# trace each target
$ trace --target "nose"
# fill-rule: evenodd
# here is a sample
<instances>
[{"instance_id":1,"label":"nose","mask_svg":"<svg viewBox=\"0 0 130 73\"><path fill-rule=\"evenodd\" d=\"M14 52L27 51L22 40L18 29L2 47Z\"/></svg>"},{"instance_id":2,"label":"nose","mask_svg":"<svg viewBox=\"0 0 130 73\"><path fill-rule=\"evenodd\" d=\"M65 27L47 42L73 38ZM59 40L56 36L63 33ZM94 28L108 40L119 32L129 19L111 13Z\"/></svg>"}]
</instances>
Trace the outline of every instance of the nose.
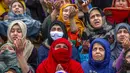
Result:
<instances>
[{"instance_id":1,"label":"nose","mask_svg":"<svg viewBox=\"0 0 130 73\"><path fill-rule=\"evenodd\" d=\"M95 14L95 19L99 19L98 18Z\"/></svg>"},{"instance_id":2,"label":"nose","mask_svg":"<svg viewBox=\"0 0 130 73\"><path fill-rule=\"evenodd\" d=\"M17 31L16 32L15 30L14 35L17 35Z\"/></svg>"},{"instance_id":3,"label":"nose","mask_svg":"<svg viewBox=\"0 0 130 73\"><path fill-rule=\"evenodd\" d=\"M98 48L96 51L96 53L99 53L100 52Z\"/></svg>"},{"instance_id":4,"label":"nose","mask_svg":"<svg viewBox=\"0 0 130 73\"><path fill-rule=\"evenodd\" d=\"M122 5L122 1L123 0L119 1L119 4Z\"/></svg>"},{"instance_id":5,"label":"nose","mask_svg":"<svg viewBox=\"0 0 130 73\"><path fill-rule=\"evenodd\" d=\"M124 32L121 32L121 35L124 35Z\"/></svg>"},{"instance_id":6,"label":"nose","mask_svg":"<svg viewBox=\"0 0 130 73\"><path fill-rule=\"evenodd\" d=\"M16 4L16 9L18 9L19 8Z\"/></svg>"}]
</instances>

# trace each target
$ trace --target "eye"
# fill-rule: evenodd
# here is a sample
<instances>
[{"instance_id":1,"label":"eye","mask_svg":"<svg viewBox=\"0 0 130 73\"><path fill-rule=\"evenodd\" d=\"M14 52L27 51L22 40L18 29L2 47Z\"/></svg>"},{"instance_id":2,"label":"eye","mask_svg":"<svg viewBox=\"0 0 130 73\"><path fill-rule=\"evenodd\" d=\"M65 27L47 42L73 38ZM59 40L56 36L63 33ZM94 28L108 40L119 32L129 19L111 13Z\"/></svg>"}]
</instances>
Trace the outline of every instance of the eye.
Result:
<instances>
[{"instance_id":1,"label":"eye","mask_svg":"<svg viewBox=\"0 0 130 73\"><path fill-rule=\"evenodd\" d=\"M62 47L67 49L69 48L65 45Z\"/></svg>"},{"instance_id":2,"label":"eye","mask_svg":"<svg viewBox=\"0 0 130 73\"><path fill-rule=\"evenodd\" d=\"M52 28L51 31L56 31L56 28Z\"/></svg>"},{"instance_id":3,"label":"eye","mask_svg":"<svg viewBox=\"0 0 130 73\"><path fill-rule=\"evenodd\" d=\"M124 33L128 33L128 31L126 30L124 30Z\"/></svg>"},{"instance_id":4,"label":"eye","mask_svg":"<svg viewBox=\"0 0 130 73\"><path fill-rule=\"evenodd\" d=\"M64 9L63 12L68 12L68 9Z\"/></svg>"},{"instance_id":5,"label":"eye","mask_svg":"<svg viewBox=\"0 0 130 73\"><path fill-rule=\"evenodd\" d=\"M56 45L55 48L61 48L61 46L60 45Z\"/></svg>"},{"instance_id":6,"label":"eye","mask_svg":"<svg viewBox=\"0 0 130 73\"><path fill-rule=\"evenodd\" d=\"M99 48L100 51L104 51L104 49L103 48Z\"/></svg>"},{"instance_id":7,"label":"eye","mask_svg":"<svg viewBox=\"0 0 130 73\"><path fill-rule=\"evenodd\" d=\"M20 6L19 4L18 7L22 8L21 4Z\"/></svg>"},{"instance_id":8,"label":"eye","mask_svg":"<svg viewBox=\"0 0 130 73\"><path fill-rule=\"evenodd\" d=\"M16 31L19 33L23 32L19 29Z\"/></svg>"},{"instance_id":9,"label":"eye","mask_svg":"<svg viewBox=\"0 0 130 73\"><path fill-rule=\"evenodd\" d=\"M16 31L13 29L11 29L12 34L14 32Z\"/></svg>"},{"instance_id":10,"label":"eye","mask_svg":"<svg viewBox=\"0 0 130 73\"><path fill-rule=\"evenodd\" d=\"M92 51L96 51L98 49L96 47L92 49Z\"/></svg>"},{"instance_id":11,"label":"eye","mask_svg":"<svg viewBox=\"0 0 130 73\"><path fill-rule=\"evenodd\" d=\"M17 5L13 5L12 8L15 8L16 6Z\"/></svg>"},{"instance_id":12,"label":"eye","mask_svg":"<svg viewBox=\"0 0 130 73\"><path fill-rule=\"evenodd\" d=\"M117 33L117 34L121 33L120 29Z\"/></svg>"},{"instance_id":13,"label":"eye","mask_svg":"<svg viewBox=\"0 0 130 73\"><path fill-rule=\"evenodd\" d=\"M57 31L62 31L62 29L61 28L57 28Z\"/></svg>"},{"instance_id":14,"label":"eye","mask_svg":"<svg viewBox=\"0 0 130 73\"><path fill-rule=\"evenodd\" d=\"M95 15L92 15L90 18L90 19L94 19Z\"/></svg>"},{"instance_id":15,"label":"eye","mask_svg":"<svg viewBox=\"0 0 130 73\"><path fill-rule=\"evenodd\" d=\"M96 14L97 17L101 17L101 15L100 14Z\"/></svg>"}]
</instances>

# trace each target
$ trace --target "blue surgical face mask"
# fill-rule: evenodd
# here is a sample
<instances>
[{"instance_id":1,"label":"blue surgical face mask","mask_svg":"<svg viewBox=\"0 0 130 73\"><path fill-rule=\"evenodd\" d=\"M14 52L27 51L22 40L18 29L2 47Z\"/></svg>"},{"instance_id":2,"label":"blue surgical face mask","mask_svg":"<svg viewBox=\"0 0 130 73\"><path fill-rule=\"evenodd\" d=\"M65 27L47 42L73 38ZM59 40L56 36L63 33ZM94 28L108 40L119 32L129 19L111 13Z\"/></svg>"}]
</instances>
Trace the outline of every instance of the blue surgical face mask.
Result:
<instances>
[{"instance_id":1,"label":"blue surgical face mask","mask_svg":"<svg viewBox=\"0 0 130 73\"><path fill-rule=\"evenodd\" d=\"M53 40L56 40L63 37L63 32L56 31L52 31L51 30L50 35Z\"/></svg>"}]
</instances>

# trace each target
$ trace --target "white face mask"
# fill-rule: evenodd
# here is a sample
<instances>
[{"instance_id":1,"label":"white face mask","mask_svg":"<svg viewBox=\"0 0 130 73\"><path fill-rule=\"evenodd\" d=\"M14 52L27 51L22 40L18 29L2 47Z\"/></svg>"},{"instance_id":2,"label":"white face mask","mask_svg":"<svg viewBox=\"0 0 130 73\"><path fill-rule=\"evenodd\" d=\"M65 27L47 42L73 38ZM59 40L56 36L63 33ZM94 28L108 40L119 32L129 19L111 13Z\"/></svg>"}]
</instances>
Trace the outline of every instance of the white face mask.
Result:
<instances>
[{"instance_id":1,"label":"white face mask","mask_svg":"<svg viewBox=\"0 0 130 73\"><path fill-rule=\"evenodd\" d=\"M52 32L51 30L50 35L53 40L56 40L63 37L63 32L53 31Z\"/></svg>"}]
</instances>

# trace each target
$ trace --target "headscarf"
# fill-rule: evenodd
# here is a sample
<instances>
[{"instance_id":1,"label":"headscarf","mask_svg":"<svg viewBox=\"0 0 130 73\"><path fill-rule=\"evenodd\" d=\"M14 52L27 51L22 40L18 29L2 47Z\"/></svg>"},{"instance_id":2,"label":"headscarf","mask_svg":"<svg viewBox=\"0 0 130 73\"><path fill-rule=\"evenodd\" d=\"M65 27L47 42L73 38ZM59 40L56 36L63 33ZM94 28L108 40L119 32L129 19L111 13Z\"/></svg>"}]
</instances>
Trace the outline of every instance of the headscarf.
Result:
<instances>
[{"instance_id":1,"label":"headscarf","mask_svg":"<svg viewBox=\"0 0 130 73\"><path fill-rule=\"evenodd\" d=\"M118 58L119 55L122 50L122 46L121 45L117 40L117 34L118 30L124 28L128 30L128 33L130 33L130 29L129 24L125 23L120 23L115 27L114 34L114 42L111 46L111 51L112 59L116 60L114 59Z\"/></svg>"},{"instance_id":2,"label":"headscarf","mask_svg":"<svg viewBox=\"0 0 130 73\"><path fill-rule=\"evenodd\" d=\"M116 0L113 0L112 5L112 7L115 7ZM130 7L130 1L128 0L126 0L128 4L128 7Z\"/></svg>"},{"instance_id":3,"label":"headscarf","mask_svg":"<svg viewBox=\"0 0 130 73\"><path fill-rule=\"evenodd\" d=\"M113 0L112 5L111 7L108 7L104 9L104 12L106 16L107 21L111 23L112 24L118 24L124 22L126 22L130 23L130 17L129 19L130 9L130 1L128 0L126 0L128 5L128 8L119 8L115 7L115 4L116 0Z\"/></svg>"},{"instance_id":4,"label":"headscarf","mask_svg":"<svg viewBox=\"0 0 130 73\"><path fill-rule=\"evenodd\" d=\"M60 26L63 31L63 37L62 38L68 39L68 37L66 27L67 26L63 25L65 24L60 21L56 21L58 20L54 21L50 24L52 25L49 25L48 30L48 44L51 45L54 40L51 38L50 34L51 28L55 25L56 25Z\"/></svg>"},{"instance_id":5,"label":"headscarf","mask_svg":"<svg viewBox=\"0 0 130 73\"><path fill-rule=\"evenodd\" d=\"M28 60L28 59L30 56L34 47L34 46L30 41L26 39L27 29L27 27L25 23L20 20L16 20L12 22L11 22L10 26L9 24L7 35L8 35L8 43L13 44L11 45L15 45L13 43L13 41L10 36L10 32L12 27L17 24L17 26L18 24L20 28L21 28L23 36L22 35L22 40L25 41L26 44L24 48L23 54L26 60ZM13 46L10 47L15 48ZM9 46L10 46L10 45L9 44Z\"/></svg>"},{"instance_id":6,"label":"headscarf","mask_svg":"<svg viewBox=\"0 0 130 73\"><path fill-rule=\"evenodd\" d=\"M4 17L5 13L7 14L9 10L9 7L6 5L5 5L3 1L5 0L0 0L0 17L2 14L2 17ZM22 3L25 9L26 9L25 2L22 0L17 0Z\"/></svg>"},{"instance_id":7,"label":"headscarf","mask_svg":"<svg viewBox=\"0 0 130 73\"><path fill-rule=\"evenodd\" d=\"M75 61L71 59L72 51L72 47L69 41L64 38L60 38L60 39L55 40L52 44L50 48L49 55L47 59L42 62L39 66L37 70L37 73L41 72L44 73L55 73L56 72L56 68L58 64L62 64L61 65L66 72L69 73L75 73L79 72L80 73L84 73L77 70L80 68L80 64L76 64L78 63L76 62ZM68 50L61 48L60 48L57 50L55 50L55 46L58 44L61 44L59 43L64 43L68 48Z\"/></svg>"},{"instance_id":8,"label":"headscarf","mask_svg":"<svg viewBox=\"0 0 130 73\"><path fill-rule=\"evenodd\" d=\"M65 22L63 19L63 9L67 7L68 6L73 6L77 9L79 8L74 4L66 4L64 5L60 8L60 13L58 17L58 20L64 23L65 23L67 30L68 31L70 31L70 22L69 21ZM82 35L82 34L84 30L84 25L82 21L78 18L78 14L76 14L76 16L74 18L77 26L80 34Z\"/></svg>"},{"instance_id":9,"label":"headscarf","mask_svg":"<svg viewBox=\"0 0 130 73\"><path fill-rule=\"evenodd\" d=\"M96 38L98 39L93 40L90 46L89 53L89 64L92 64L90 65L96 69L99 69L97 68L101 69L105 68L108 64L109 66L110 58L110 54L111 56L110 51L110 45L108 41L104 39L100 38ZM103 46L104 50L105 50L105 54L104 59L103 61L98 61L100 62L95 61L92 56L92 50L95 43L98 43Z\"/></svg>"},{"instance_id":10,"label":"headscarf","mask_svg":"<svg viewBox=\"0 0 130 73\"><path fill-rule=\"evenodd\" d=\"M110 49L110 45L108 41L104 39L100 38L95 38L97 39L94 39L90 45L89 52L89 61L88 62L84 62L82 63L82 67L84 71L84 73L116 73L114 68L112 67L113 63L113 62L110 58L111 54ZM97 61L93 59L92 54L92 50L95 43L97 43L101 45L104 49L105 53L104 54L104 59L101 61Z\"/></svg>"},{"instance_id":11,"label":"headscarf","mask_svg":"<svg viewBox=\"0 0 130 73\"><path fill-rule=\"evenodd\" d=\"M108 25L110 24L106 22L105 16L103 12L100 8L96 7L91 8L88 12L88 18L87 16L88 21L87 28L89 28L85 30L87 31L85 31L89 39L93 40L93 39L101 37L99 38L106 38L108 35L113 34L112 28L114 28L110 25ZM98 10L101 15L102 19L102 23L103 21L102 26L102 27L98 29L93 28L90 22L90 15L93 10Z\"/></svg>"}]
</instances>

